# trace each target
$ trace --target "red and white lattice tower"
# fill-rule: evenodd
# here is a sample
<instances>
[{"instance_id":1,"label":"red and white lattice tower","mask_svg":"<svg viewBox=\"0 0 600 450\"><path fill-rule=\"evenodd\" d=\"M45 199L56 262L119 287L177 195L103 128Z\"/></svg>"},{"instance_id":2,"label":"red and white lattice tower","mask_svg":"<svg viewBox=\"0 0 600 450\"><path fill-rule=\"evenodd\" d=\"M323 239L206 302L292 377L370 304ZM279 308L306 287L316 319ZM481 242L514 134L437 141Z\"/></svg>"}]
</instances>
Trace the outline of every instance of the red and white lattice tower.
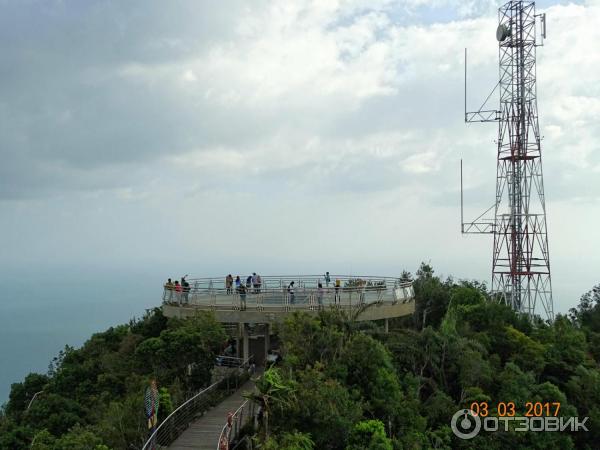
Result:
<instances>
[{"instance_id":1,"label":"red and white lattice tower","mask_svg":"<svg viewBox=\"0 0 600 450\"><path fill-rule=\"evenodd\" d=\"M535 1L509 1L499 9L499 23L496 35L499 45L499 75L500 109L465 112L465 122L498 122L496 199L491 208L472 222L462 222L462 233L493 233L492 278L492 292L495 297L511 305L513 309L531 316L538 315L553 320L553 306L541 151L540 132L538 120L536 74L536 50L543 42L546 32L545 14L535 15ZM486 220L486 212L495 216ZM461 167L461 204L462 200L462 171Z\"/></svg>"}]
</instances>

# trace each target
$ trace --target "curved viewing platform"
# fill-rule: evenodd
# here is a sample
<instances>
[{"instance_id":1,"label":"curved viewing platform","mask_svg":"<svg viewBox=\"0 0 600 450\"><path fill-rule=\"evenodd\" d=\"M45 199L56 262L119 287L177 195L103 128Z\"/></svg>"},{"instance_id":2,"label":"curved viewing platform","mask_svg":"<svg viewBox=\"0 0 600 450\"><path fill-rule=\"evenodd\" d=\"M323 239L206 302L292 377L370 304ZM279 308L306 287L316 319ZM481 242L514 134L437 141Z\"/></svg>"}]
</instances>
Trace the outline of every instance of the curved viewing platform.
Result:
<instances>
[{"instance_id":1,"label":"curved viewing platform","mask_svg":"<svg viewBox=\"0 0 600 450\"><path fill-rule=\"evenodd\" d=\"M411 282L401 282L399 278L372 276L352 276L330 275L331 281L326 283L323 276L262 276L260 285L251 285L247 287L243 279L244 288L236 288L235 282L231 288L227 288L225 277L188 279L189 286L177 290L165 287L162 294L163 310L166 316L183 317L193 316L198 310L212 310L218 321L230 323L270 323L280 321L287 315L294 311L317 312L331 307L349 310L360 308L361 312L356 316L356 320L376 320L409 315L414 312L414 290ZM338 279L339 286L335 287Z\"/></svg>"}]
</instances>

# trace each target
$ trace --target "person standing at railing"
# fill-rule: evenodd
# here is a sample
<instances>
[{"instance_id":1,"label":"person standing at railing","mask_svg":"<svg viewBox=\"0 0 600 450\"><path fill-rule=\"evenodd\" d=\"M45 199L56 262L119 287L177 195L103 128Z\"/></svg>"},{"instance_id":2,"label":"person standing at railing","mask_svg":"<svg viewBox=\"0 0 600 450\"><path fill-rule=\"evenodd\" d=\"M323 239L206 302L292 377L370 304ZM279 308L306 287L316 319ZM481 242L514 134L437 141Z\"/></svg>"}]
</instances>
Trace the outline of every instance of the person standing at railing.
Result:
<instances>
[{"instance_id":1,"label":"person standing at railing","mask_svg":"<svg viewBox=\"0 0 600 450\"><path fill-rule=\"evenodd\" d=\"M175 299L177 303L181 303L182 285L181 287L180 283L176 280L174 284L175 298Z\"/></svg>"},{"instance_id":2,"label":"person standing at railing","mask_svg":"<svg viewBox=\"0 0 600 450\"><path fill-rule=\"evenodd\" d=\"M256 272L253 272L251 279L252 284L253 288L253 291L256 295L258 292L258 281Z\"/></svg>"},{"instance_id":3,"label":"person standing at railing","mask_svg":"<svg viewBox=\"0 0 600 450\"><path fill-rule=\"evenodd\" d=\"M326 282L326 287L329 288L329 284L331 280L329 272L327 271L324 276L325 284Z\"/></svg>"},{"instance_id":4,"label":"person standing at railing","mask_svg":"<svg viewBox=\"0 0 600 450\"><path fill-rule=\"evenodd\" d=\"M240 302L240 310L246 310L247 305L246 302L246 292L247 292L246 288L242 283L239 288Z\"/></svg>"},{"instance_id":5,"label":"person standing at railing","mask_svg":"<svg viewBox=\"0 0 600 450\"><path fill-rule=\"evenodd\" d=\"M262 283L262 279L260 275L257 275L257 280L258 292L260 295Z\"/></svg>"},{"instance_id":6,"label":"person standing at railing","mask_svg":"<svg viewBox=\"0 0 600 450\"><path fill-rule=\"evenodd\" d=\"M294 281L290 281L292 282L288 285L287 290L289 298L290 304L295 304L295 298L294 285Z\"/></svg>"},{"instance_id":7,"label":"person standing at railing","mask_svg":"<svg viewBox=\"0 0 600 450\"><path fill-rule=\"evenodd\" d=\"M165 296L164 300L170 303L172 300L174 285L170 277L165 284L164 286L165 292Z\"/></svg>"},{"instance_id":8,"label":"person standing at railing","mask_svg":"<svg viewBox=\"0 0 600 450\"><path fill-rule=\"evenodd\" d=\"M190 284L186 281L185 276L181 278L181 284L180 282L181 287L183 302L183 303L188 304L189 300Z\"/></svg>"},{"instance_id":9,"label":"person standing at railing","mask_svg":"<svg viewBox=\"0 0 600 450\"><path fill-rule=\"evenodd\" d=\"M226 277L225 281L226 291L227 295L230 295L232 292L233 280L234 282L232 275L230 274Z\"/></svg>"},{"instance_id":10,"label":"person standing at railing","mask_svg":"<svg viewBox=\"0 0 600 450\"><path fill-rule=\"evenodd\" d=\"M240 275L236 276L235 282L236 288L236 292L239 292L240 288L241 284L242 286L241 280L239 276Z\"/></svg>"},{"instance_id":11,"label":"person standing at railing","mask_svg":"<svg viewBox=\"0 0 600 450\"><path fill-rule=\"evenodd\" d=\"M321 282L319 282L318 285L317 294L318 306L319 310L323 309L323 300L324 290Z\"/></svg>"},{"instance_id":12,"label":"person standing at railing","mask_svg":"<svg viewBox=\"0 0 600 450\"><path fill-rule=\"evenodd\" d=\"M246 291L250 291L252 284L252 275L249 275L246 280Z\"/></svg>"},{"instance_id":13,"label":"person standing at railing","mask_svg":"<svg viewBox=\"0 0 600 450\"><path fill-rule=\"evenodd\" d=\"M341 304L341 299L339 291L341 287L341 280L338 278L336 278L335 283L335 289L334 304L336 304L339 300L340 306Z\"/></svg>"},{"instance_id":14,"label":"person standing at railing","mask_svg":"<svg viewBox=\"0 0 600 450\"><path fill-rule=\"evenodd\" d=\"M364 304L365 300L365 295L366 281L359 278L358 283L359 294L359 298L360 304Z\"/></svg>"}]
</instances>

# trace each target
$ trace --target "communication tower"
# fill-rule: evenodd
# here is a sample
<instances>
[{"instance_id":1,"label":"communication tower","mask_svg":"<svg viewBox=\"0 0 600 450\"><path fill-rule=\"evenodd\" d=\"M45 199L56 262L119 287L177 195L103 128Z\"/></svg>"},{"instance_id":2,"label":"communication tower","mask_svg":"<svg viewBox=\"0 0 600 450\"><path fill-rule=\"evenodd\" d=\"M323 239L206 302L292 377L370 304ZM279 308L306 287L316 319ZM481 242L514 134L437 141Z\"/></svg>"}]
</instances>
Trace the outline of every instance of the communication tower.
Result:
<instances>
[{"instance_id":1,"label":"communication tower","mask_svg":"<svg viewBox=\"0 0 600 450\"><path fill-rule=\"evenodd\" d=\"M499 82L500 106L498 110L484 110L487 100L477 112L467 112L466 79L467 69L465 49L465 122L498 122L496 194L495 202L491 207L472 222L463 222L462 161L461 162L461 233L493 234L492 271L492 294L519 312L532 316L537 314L553 320L553 306L541 150L541 143L538 119L536 73L536 48L543 45L546 34L545 14L536 14L534 1L510 1L499 8L499 23L496 33L499 49Z\"/></svg>"}]
</instances>

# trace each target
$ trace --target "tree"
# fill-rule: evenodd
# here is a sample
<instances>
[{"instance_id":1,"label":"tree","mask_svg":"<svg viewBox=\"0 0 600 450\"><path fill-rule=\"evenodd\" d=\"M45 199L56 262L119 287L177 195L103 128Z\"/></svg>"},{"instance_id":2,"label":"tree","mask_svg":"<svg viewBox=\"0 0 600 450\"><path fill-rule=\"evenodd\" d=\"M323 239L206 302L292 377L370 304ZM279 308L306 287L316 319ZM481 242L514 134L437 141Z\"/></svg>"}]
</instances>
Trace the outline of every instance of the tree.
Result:
<instances>
[{"instance_id":1,"label":"tree","mask_svg":"<svg viewBox=\"0 0 600 450\"><path fill-rule=\"evenodd\" d=\"M56 438L46 430L37 433L32 442L31 446L31 450L78 450L82 449L91 450L110 450L107 446L103 444L102 439L95 434L91 429L75 426L60 438Z\"/></svg>"},{"instance_id":2,"label":"tree","mask_svg":"<svg viewBox=\"0 0 600 450\"><path fill-rule=\"evenodd\" d=\"M317 449L343 449L353 424L363 417L363 408L358 396L337 380L328 378L321 364L317 364L316 367L295 372L294 395L294 400L286 404L278 413L273 415L273 423L279 431L298 430L305 433L310 433Z\"/></svg>"},{"instance_id":3,"label":"tree","mask_svg":"<svg viewBox=\"0 0 600 450\"><path fill-rule=\"evenodd\" d=\"M393 450L392 442L386 435L384 425L380 420L368 420L359 422L354 426L350 434L346 450Z\"/></svg>"},{"instance_id":4,"label":"tree","mask_svg":"<svg viewBox=\"0 0 600 450\"><path fill-rule=\"evenodd\" d=\"M397 375L392 362L391 356L385 346L371 337L361 333L357 333L345 344L335 362L330 366L329 373L349 388L360 393L364 403L365 410L374 418L378 418L388 421L394 413L396 406L401 400L402 395Z\"/></svg>"},{"instance_id":5,"label":"tree","mask_svg":"<svg viewBox=\"0 0 600 450\"><path fill-rule=\"evenodd\" d=\"M280 435L270 437L260 448L263 450L314 450L314 443L309 434L297 432L285 432Z\"/></svg>"},{"instance_id":6,"label":"tree","mask_svg":"<svg viewBox=\"0 0 600 450\"><path fill-rule=\"evenodd\" d=\"M256 381L256 390L246 395L246 397L257 404L262 412L264 436L267 440L269 436L269 419L274 410L280 413L294 401L294 389L293 385L285 380L278 369L273 367L266 370Z\"/></svg>"},{"instance_id":7,"label":"tree","mask_svg":"<svg viewBox=\"0 0 600 450\"><path fill-rule=\"evenodd\" d=\"M418 329L424 329L427 325L438 326L444 316L450 300L450 289L453 280L449 279L444 282L434 275L434 269L428 264L422 263L416 273L417 277L413 282L413 286L415 293L415 327Z\"/></svg>"},{"instance_id":8,"label":"tree","mask_svg":"<svg viewBox=\"0 0 600 450\"><path fill-rule=\"evenodd\" d=\"M47 376L35 373L31 373L27 375L22 383L15 383L11 385L11 390L9 396L9 400L6 406L5 411L6 415L18 419L27 408L36 395L41 395L49 381L49 377Z\"/></svg>"}]
</instances>

